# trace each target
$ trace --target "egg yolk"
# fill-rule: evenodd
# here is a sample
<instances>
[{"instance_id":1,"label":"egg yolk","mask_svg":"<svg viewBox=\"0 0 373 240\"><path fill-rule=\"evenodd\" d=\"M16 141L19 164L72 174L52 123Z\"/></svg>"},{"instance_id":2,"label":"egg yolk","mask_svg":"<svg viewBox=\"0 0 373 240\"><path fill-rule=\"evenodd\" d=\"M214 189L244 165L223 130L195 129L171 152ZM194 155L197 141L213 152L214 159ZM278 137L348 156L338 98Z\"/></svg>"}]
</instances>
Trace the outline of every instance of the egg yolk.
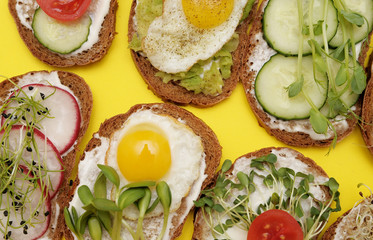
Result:
<instances>
[{"instance_id":1,"label":"egg yolk","mask_svg":"<svg viewBox=\"0 0 373 240\"><path fill-rule=\"evenodd\" d=\"M231 13L233 9L234 4L234 0L182 0L182 4L184 13L189 22L195 26L199 28L207 29L208 28L212 28L218 26L227 20Z\"/></svg>"},{"instance_id":2,"label":"egg yolk","mask_svg":"<svg viewBox=\"0 0 373 240\"><path fill-rule=\"evenodd\" d=\"M118 156L117 160L119 168L124 177L129 181L159 180L161 178L168 172L171 164L171 153L169 143L161 129L155 126L147 124L140 124L131 129L122 139L118 147L118 151L117 152Z\"/></svg>"}]
</instances>

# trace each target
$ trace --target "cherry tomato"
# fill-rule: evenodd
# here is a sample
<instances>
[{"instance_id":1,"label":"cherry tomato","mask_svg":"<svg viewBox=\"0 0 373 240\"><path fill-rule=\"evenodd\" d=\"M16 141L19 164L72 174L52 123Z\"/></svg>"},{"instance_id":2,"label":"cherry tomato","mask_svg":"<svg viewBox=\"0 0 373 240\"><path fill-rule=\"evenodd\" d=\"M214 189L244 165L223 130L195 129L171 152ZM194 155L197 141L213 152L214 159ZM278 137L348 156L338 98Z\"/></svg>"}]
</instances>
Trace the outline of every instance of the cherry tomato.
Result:
<instances>
[{"instance_id":1,"label":"cherry tomato","mask_svg":"<svg viewBox=\"0 0 373 240\"><path fill-rule=\"evenodd\" d=\"M36 0L40 7L46 14L55 19L62 21L72 21L77 19L83 15L86 11L88 7L90 4L91 0Z\"/></svg>"},{"instance_id":2,"label":"cherry tomato","mask_svg":"<svg viewBox=\"0 0 373 240\"><path fill-rule=\"evenodd\" d=\"M303 232L299 224L290 214L285 211L276 209L272 209L264 212L254 219L248 231L247 240L303 240Z\"/></svg>"}]
</instances>

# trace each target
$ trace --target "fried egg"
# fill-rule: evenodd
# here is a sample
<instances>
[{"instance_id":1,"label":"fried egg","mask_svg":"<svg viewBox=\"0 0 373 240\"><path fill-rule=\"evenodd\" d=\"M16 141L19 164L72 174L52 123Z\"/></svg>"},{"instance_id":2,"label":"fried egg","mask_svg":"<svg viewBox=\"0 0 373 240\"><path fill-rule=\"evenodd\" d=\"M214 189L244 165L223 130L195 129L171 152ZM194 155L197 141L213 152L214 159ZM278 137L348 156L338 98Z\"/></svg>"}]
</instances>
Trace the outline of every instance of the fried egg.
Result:
<instances>
[{"instance_id":1,"label":"fried egg","mask_svg":"<svg viewBox=\"0 0 373 240\"><path fill-rule=\"evenodd\" d=\"M110 147L107 153L105 164L111 166L118 172L122 186L132 182L152 180L157 182L163 180L169 185L172 195L172 200L170 212L176 211L180 206L182 198L187 196L193 183L199 178L201 163L204 159L204 153L201 140L187 125L168 116L155 114L150 110L144 110L132 114L127 120L120 131L115 132L110 140ZM133 220L137 219L138 211L135 206L132 206L124 211L124 216ZM158 216L163 213L162 205L158 205L147 217ZM152 200L155 200L157 196L155 189L152 189Z\"/></svg>"},{"instance_id":2,"label":"fried egg","mask_svg":"<svg viewBox=\"0 0 373 240\"><path fill-rule=\"evenodd\" d=\"M193 201L198 198L203 182L206 178L205 171L206 165L204 151L201 138L181 119L177 119L167 115L161 115L150 109L141 108L129 116L120 128L109 137L104 137L96 133L93 138L99 139L101 143L85 153L85 157L79 164L78 178L80 182L76 189L85 184L93 191L95 181L100 172L96 164L105 164L114 168L118 173L121 187L128 183L148 180L159 181L166 181L170 188L172 196L172 202L170 208L170 215L164 240L169 239L171 233L184 219L194 205ZM159 204L153 211L145 215L143 231L146 239L155 239L162 229L163 219L163 207ZM130 226L136 228L138 213L138 209L133 205L124 209L123 214ZM75 194L69 205L75 207L79 216L84 213L78 194ZM128 231L124 227L121 234L124 239L132 239ZM114 199L112 188L108 183L107 198ZM157 195L155 187L151 187L152 197L151 203L156 199ZM110 238L105 231L102 239Z\"/></svg>"},{"instance_id":3,"label":"fried egg","mask_svg":"<svg viewBox=\"0 0 373 240\"><path fill-rule=\"evenodd\" d=\"M241 19L247 0L164 0L163 14L155 19L150 25L146 36L143 41L143 50L151 63L154 67L161 71L169 73L175 73L188 71L192 66L200 60L205 60L211 57L222 48L223 45L231 39Z\"/></svg>"}]
</instances>

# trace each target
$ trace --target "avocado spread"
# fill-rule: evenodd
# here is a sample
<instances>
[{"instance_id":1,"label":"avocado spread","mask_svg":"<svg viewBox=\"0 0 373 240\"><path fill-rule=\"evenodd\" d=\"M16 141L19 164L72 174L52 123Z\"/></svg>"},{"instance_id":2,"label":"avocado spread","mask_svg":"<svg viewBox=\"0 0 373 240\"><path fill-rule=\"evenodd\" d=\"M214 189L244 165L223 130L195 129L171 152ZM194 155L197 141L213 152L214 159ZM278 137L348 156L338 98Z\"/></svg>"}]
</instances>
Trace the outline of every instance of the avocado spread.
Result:
<instances>
[{"instance_id":1,"label":"avocado spread","mask_svg":"<svg viewBox=\"0 0 373 240\"><path fill-rule=\"evenodd\" d=\"M175 74L170 74L163 72L157 72L156 76L162 78L163 82L167 83L170 81L176 81L179 85L196 94L201 93L214 96L222 92L222 88L224 84L223 80L229 78L231 74L231 68L233 62L231 53L237 48L239 41L239 37L236 32L229 41L211 58L197 62L189 71ZM136 10L136 34L134 34L128 47L136 51L141 51L141 39L146 36L149 26L155 18L162 15L162 0L138 0ZM253 0L249 0L245 9L244 16L248 17L245 12L249 12L252 6Z\"/></svg>"}]
</instances>

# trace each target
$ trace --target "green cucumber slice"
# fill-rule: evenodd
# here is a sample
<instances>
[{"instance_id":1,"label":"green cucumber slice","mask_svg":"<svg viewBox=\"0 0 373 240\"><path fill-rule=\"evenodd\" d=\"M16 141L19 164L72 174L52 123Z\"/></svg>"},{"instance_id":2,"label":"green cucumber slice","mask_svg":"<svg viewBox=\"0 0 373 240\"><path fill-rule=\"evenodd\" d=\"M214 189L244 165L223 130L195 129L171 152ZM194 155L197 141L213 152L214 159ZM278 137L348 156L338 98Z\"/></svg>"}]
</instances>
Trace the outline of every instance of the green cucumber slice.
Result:
<instances>
[{"instance_id":1,"label":"green cucumber slice","mask_svg":"<svg viewBox=\"0 0 373 240\"><path fill-rule=\"evenodd\" d=\"M357 43L361 41L371 32L373 24L373 1L371 0L344 0L344 2L349 9L353 12L359 13L361 15L366 18L366 20L362 26L358 27L357 25L353 25L352 28L352 35L354 39L355 42ZM343 36L341 28L339 24L336 35L333 37L329 43L329 45L336 48L337 47L343 44Z\"/></svg>"},{"instance_id":2,"label":"green cucumber slice","mask_svg":"<svg viewBox=\"0 0 373 240\"><path fill-rule=\"evenodd\" d=\"M270 46L277 51L285 55L297 55L299 47L299 25L297 0L270 0L264 11L263 22L263 29L264 37ZM328 0L327 7L327 21L326 19L327 28L326 33L328 41L334 36L337 30L338 23L337 12L331 0ZM317 24L319 20L323 19L324 0L314 0L313 17L313 23ZM302 0L304 25L302 27L308 27L309 15L309 1ZM308 43L309 38L306 34L303 38L303 54L311 54L311 48ZM323 47L323 41L322 34L315 36L315 40Z\"/></svg>"},{"instance_id":3,"label":"green cucumber slice","mask_svg":"<svg viewBox=\"0 0 373 240\"><path fill-rule=\"evenodd\" d=\"M289 98L287 89L296 79L297 65L298 57L287 57L280 54L272 56L272 57L262 68L258 74L255 83L255 91L256 97L263 109L270 114L280 119L288 120L297 119L303 119L308 118L311 107L308 103L303 93L301 92L295 97ZM312 56L306 56L302 58L302 72L304 79L303 90L310 98L317 108L321 108L325 103L327 96L327 89L328 81L326 75L317 71L316 76L318 80L318 84L314 79Z\"/></svg>"},{"instance_id":4,"label":"green cucumber slice","mask_svg":"<svg viewBox=\"0 0 373 240\"><path fill-rule=\"evenodd\" d=\"M353 92L351 88L350 82L346 82L340 86L336 86L336 92L338 93L342 93L342 92L346 87L346 89L343 93L339 98L343 103L346 108L349 108L353 106L358 100L360 95ZM335 111L335 109L330 107L330 105L328 101L332 100L333 103L333 95L331 92L332 87L330 86L329 87L328 100L325 104L320 110L321 113L325 116L329 118L334 118L340 113L337 111ZM342 64L334 60L330 60L330 71L333 79L335 79L339 70ZM349 72L351 78L353 74L353 59L350 55L349 62ZM356 60L356 64L360 64L357 62ZM330 85L332 81L329 81ZM349 84L349 86L346 85Z\"/></svg>"},{"instance_id":5,"label":"green cucumber slice","mask_svg":"<svg viewBox=\"0 0 373 240\"><path fill-rule=\"evenodd\" d=\"M87 14L82 17L76 21L70 22L61 22L54 19L50 17L39 7L35 12L33 19L32 26L33 31L35 36L39 42L50 50L62 54L68 54L81 47L82 44L87 41L89 33L89 29L91 24L91 18Z\"/></svg>"}]
</instances>

